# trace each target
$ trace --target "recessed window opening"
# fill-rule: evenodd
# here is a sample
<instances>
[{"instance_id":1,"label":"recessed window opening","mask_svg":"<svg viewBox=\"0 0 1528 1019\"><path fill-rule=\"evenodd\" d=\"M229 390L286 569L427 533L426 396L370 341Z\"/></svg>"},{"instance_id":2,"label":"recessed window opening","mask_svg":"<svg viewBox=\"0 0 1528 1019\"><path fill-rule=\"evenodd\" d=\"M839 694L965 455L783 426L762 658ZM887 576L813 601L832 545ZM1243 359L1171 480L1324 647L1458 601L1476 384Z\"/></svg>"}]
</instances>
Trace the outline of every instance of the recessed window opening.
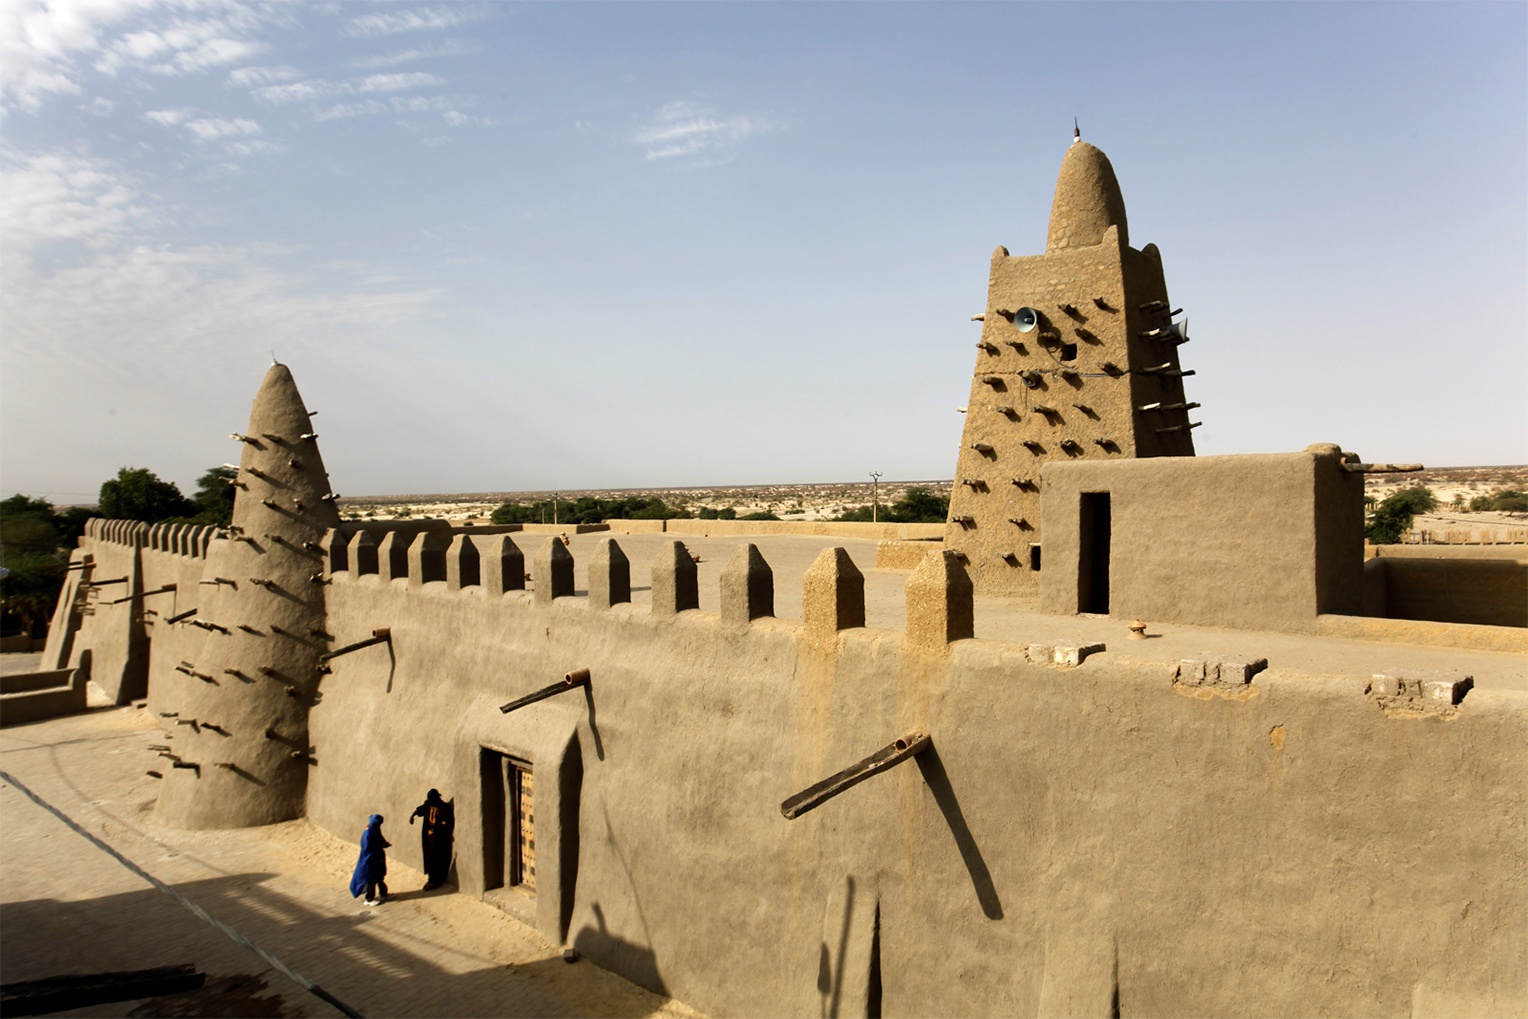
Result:
<instances>
[{"instance_id":1,"label":"recessed window opening","mask_svg":"<svg viewBox=\"0 0 1528 1019\"><path fill-rule=\"evenodd\" d=\"M1071 362L1076 360L1077 356L1077 344L1064 344L1059 349L1059 356L1062 361Z\"/></svg>"},{"instance_id":2,"label":"recessed window opening","mask_svg":"<svg viewBox=\"0 0 1528 1019\"><path fill-rule=\"evenodd\" d=\"M1041 568L1041 546L1037 543L1029 545L1029 568L1033 571L1038 572Z\"/></svg>"}]
</instances>

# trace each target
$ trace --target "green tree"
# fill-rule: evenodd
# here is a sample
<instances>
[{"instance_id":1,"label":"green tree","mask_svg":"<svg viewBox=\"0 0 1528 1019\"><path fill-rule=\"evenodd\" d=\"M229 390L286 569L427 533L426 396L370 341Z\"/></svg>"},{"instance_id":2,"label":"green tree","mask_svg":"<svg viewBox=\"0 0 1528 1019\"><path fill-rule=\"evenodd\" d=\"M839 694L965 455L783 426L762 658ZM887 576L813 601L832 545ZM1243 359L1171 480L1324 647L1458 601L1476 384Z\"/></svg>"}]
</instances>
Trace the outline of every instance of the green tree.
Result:
<instances>
[{"instance_id":1,"label":"green tree","mask_svg":"<svg viewBox=\"0 0 1528 1019\"><path fill-rule=\"evenodd\" d=\"M108 519L132 520L148 523L156 523L174 518L192 516L199 510L197 504L186 498L174 483L162 481L148 469L123 467L116 478L103 483L100 490L99 505L100 515Z\"/></svg>"},{"instance_id":2,"label":"green tree","mask_svg":"<svg viewBox=\"0 0 1528 1019\"><path fill-rule=\"evenodd\" d=\"M1415 514L1429 512L1436 508L1436 499L1432 491L1423 485L1398 491L1385 499L1369 516L1365 529L1365 537L1373 544L1394 544L1399 542L1402 532L1410 528Z\"/></svg>"},{"instance_id":3,"label":"green tree","mask_svg":"<svg viewBox=\"0 0 1528 1019\"><path fill-rule=\"evenodd\" d=\"M892 506L893 519L898 522L915 523L944 523L948 516L949 498L936 495L931 489L915 486L907 489L902 498Z\"/></svg>"},{"instance_id":4,"label":"green tree","mask_svg":"<svg viewBox=\"0 0 1528 1019\"><path fill-rule=\"evenodd\" d=\"M504 503L491 514L490 521L495 524L558 522L563 524L594 523L612 519L689 519L688 511L670 506L657 497L649 498L634 496L613 500L604 500L591 497L583 497L576 500L558 500L554 511L553 500Z\"/></svg>"},{"instance_id":5,"label":"green tree","mask_svg":"<svg viewBox=\"0 0 1528 1019\"><path fill-rule=\"evenodd\" d=\"M1528 493L1514 489L1502 489L1483 496L1476 497L1471 502L1471 509L1480 512L1488 511L1503 512L1528 512Z\"/></svg>"},{"instance_id":6,"label":"green tree","mask_svg":"<svg viewBox=\"0 0 1528 1019\"><path fill-rule=\"evenodd\" d=\"M236 469L218 466L209 469L198 480L198 488L192 499L199 509L194 522L201 525L211 524L224 525L231 523L236 488L230 482L239 475Z\"/></svg>"},{"instance_id":7,"label":"green tree","mask_svg":"<svg viewBox=\"0 0 1528 1019\"><path fill-rule=\"evenodd\" d=\"M0 502L0 564L5 572L0 577L0 610L15 617L23 633L35 634L39 623L47 619L60 595L68 556L61 547L64 539L58 516L49 501L18 495Z\"/></svg>"},{"instance_id":8,"label":"green tree","mask_svg":"<svg viewBox=\"0 0 1528 1019\"><path fill-rule=\"evenodd\" d=\"M927 487L913 486L906 490L902 498L889 506L882 507L878 515L880 521L904 523L943 523L947 519L949 499L935 494ZM872 521L872 506L864 505L845 511L833 519L842 522Z\"/></svg>"}]
</instances>

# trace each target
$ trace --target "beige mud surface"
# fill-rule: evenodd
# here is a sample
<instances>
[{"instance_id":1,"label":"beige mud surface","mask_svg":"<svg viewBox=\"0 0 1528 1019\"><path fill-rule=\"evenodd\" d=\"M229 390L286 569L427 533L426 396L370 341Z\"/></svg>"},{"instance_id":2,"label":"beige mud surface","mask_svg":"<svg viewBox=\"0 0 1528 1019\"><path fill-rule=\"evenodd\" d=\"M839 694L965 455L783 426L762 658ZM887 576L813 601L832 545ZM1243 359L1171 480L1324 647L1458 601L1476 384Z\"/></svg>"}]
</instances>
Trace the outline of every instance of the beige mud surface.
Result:
<instances>
[{"instance_id":1,"label":"beige mud surface","mask_svg":"<svg viewBox=\"0 0 1528 1019\"><path fill-rule=\"evenodd\" d=\"M0 730L0 767L116 850L365 1016L695 1016L680 1002L654 995L583 960L567 965L558 946L494 908L450 890L422 894L423 875L390 860L391 902L367 908L347 890L357 849L303 821L236 831L184 832L161 827L151 818L155 780L143 774L144 748L161 736L147 712L129 706ZM207 988L148 1004L123 1002L60 1014L103 1016L137 1014L331 1016L341 1014L139 878L7 783L0 790L0 982L191 963L208 974ZM389 820L384 829L392 842L418 836L401 818Z\"/></svg>"}]
</instances>

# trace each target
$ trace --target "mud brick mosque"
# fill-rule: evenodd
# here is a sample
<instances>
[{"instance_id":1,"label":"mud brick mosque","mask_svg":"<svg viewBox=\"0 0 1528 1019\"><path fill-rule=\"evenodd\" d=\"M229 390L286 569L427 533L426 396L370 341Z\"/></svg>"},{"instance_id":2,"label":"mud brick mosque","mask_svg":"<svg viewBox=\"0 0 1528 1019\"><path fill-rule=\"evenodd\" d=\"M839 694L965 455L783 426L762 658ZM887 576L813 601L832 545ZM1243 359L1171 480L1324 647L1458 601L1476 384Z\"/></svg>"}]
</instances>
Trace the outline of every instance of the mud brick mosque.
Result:
<instances>
[{"instance_id":1,"label":"mud brick mosque","mask_svg":"<svg viewBox=\"0 0 1528 1019\"><path fill-rule=\"evenodd\" d=\"M615 536L599 541L576 593L571 553L556 536L511 528L341 521L308 412L287 366L269 368L237 444L242 453L232 526L218 529L94 520L73 556L42 667L146 706L162 722L168 751L150 760L160 822L192 829L263 825L299 817L348 839L374 810L401 819L430 785L456 797L458 891L494 902L601 965L716 1015L1528 1015L1528 692L1475 688L1462 672L1348 674L1212 653L1170 664L1132 655L1125 624L1133 618L1272 633L1524 650L1524 566L1490 559L1450 567L1484 598L1467 604L1442 591L1434 561L1364 556L1363 462L1331 443L1287 454L1195 457L1181 351L1187 339L1155 245L1131 248L1122 193L1106 155L1079 141L1064 154L1044 254L995 253L943 540L883 542L878 566L907 569L905 630L867 628L864 575L842 548L826 548L802 577L802 619L775 617L775 573L755 544L742 542L720 573L720 612L701 611L697 567L681 540L666 536L651 567L651 605L632 603L633 565ZM1028 599L1065 626L1080 613L1118 619L1119 642L974 638L974 606L988 596ZM412 839L392 851L418 867ZM26 709L7 694L7 722Z\"/></svg>"}]
</instances>

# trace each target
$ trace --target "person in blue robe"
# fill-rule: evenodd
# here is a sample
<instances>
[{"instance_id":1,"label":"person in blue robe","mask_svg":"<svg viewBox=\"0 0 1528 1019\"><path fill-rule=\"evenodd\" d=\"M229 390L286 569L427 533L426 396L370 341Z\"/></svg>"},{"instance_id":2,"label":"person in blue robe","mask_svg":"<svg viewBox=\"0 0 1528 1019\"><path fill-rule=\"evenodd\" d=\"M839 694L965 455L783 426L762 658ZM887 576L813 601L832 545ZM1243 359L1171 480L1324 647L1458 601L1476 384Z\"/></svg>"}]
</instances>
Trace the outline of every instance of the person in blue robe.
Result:
<instances>
[{"instance_id":1,"label":"person in blue robe","mask_svg":"<svg viewBox=\"0 0 1528 1019\"><path fill-rule=\"evenodd\" d=\"M383 836L381 828L384 818L379 814L372 814L360 841L360 854L350 885L352 896L357 898L364 892L366 905L376 905L388 897L385 879L387 869L385 849L391 845Z\"/></svg>"}]
</instances>

